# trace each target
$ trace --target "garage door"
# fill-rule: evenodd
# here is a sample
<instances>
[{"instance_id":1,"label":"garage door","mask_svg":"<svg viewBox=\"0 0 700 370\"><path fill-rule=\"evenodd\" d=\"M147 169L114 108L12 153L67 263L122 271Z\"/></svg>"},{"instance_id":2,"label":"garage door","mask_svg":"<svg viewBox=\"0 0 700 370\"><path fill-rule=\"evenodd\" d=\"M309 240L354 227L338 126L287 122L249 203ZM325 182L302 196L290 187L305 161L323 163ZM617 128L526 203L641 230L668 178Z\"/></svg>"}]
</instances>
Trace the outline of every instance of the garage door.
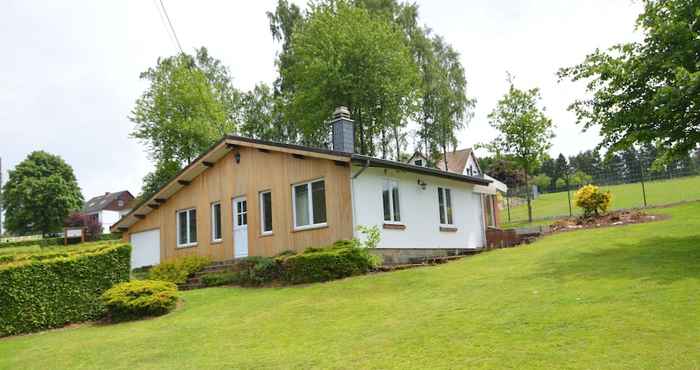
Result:
<instances>
[{"instance_id":1,"label":"garage door","mask_svg":"<svg viewBox=\"0 0 700 370\"><path fill-rule=\"evenodd\" d=\"M131 267L132 269L145 266L151 266L159 264L160 260L160 230L152 230L150 231L140 232L131 234L131 243L132 247L131 262Z\"/></svg>"}]
</instances>

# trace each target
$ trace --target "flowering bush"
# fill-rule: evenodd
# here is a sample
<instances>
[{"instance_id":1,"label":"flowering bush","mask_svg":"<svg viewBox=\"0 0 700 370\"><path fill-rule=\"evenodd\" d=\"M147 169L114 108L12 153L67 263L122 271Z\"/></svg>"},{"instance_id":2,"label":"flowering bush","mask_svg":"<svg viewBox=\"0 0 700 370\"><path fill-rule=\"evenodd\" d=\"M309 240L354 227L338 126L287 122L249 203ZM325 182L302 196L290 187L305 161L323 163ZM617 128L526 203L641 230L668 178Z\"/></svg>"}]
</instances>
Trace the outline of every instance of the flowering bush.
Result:
<instances>
[{"instance_id":1,"label":"flowering bush","mask_svg":"<svg viewBox=\"0 0 700 370\"><path fill-rule=\"evenodd\" d=\"M608 209L612 200L612 194L608 191L604 192L599 189L599 187L592 185L585 185L576 192L574 198L576 206L582 208L584 212L584 217L590 217L594 215L597 216L605 213Z\"/></svg>"}]
</instances>

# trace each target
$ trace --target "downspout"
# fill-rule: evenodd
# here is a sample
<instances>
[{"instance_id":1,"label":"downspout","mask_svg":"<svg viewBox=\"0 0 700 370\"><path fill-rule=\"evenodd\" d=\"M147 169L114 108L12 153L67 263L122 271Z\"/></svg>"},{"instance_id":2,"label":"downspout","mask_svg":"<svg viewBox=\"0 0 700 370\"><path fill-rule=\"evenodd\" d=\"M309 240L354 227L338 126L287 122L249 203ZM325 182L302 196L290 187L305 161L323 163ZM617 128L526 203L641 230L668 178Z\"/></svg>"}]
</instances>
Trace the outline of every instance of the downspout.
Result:
<instances>
[{"instance_id":1,"label":"downspout","mask_svg":"<svg viewBox=\"0 0 700 370\"><path fill-rule=\"evenodd\" d=\"M358 237L357 232L357 214L356 199L355 188L354 183L356 178L360 176L369 166L370 162L370 159L366 159L365 163L364 163L362 168L352 176L351 181L351 202L353 218L352 223L353 221L353 237L356 238Z\"/></svg>"}]
</instances>

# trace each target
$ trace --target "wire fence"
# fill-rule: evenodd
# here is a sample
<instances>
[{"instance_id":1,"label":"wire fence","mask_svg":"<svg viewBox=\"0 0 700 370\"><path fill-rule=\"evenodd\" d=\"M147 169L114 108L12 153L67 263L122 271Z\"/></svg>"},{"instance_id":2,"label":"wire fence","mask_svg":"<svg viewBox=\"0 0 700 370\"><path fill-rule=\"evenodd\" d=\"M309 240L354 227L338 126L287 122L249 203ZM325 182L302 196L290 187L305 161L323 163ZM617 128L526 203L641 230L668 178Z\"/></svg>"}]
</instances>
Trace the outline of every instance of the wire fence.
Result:
<instances>
[{"instance_id":1,"label":"wire fence","mask_svg":"<svg viewBox=\"0 0 700 370\"><path fill-rule=\"evenodd\" d=\"M529 186L509 187L509 191L502 199L501 209L503 221L509 224L523 223L528 221L527 192L531 191L532 221L535 222L582 215L582 211L575 206L574 194L582 185L591 184L599 186L602 190L611 192L612 196L611 210L629 209L662 206L688 201L700 200L700 168L694 163L675 163L660 170L650 170L648 166L641 164L636 167L620 163L607 166L603 169L588 174L581 171L566 174L558 179L553 179L548 183L533 184Z\"/></svg>"}]
</instances>

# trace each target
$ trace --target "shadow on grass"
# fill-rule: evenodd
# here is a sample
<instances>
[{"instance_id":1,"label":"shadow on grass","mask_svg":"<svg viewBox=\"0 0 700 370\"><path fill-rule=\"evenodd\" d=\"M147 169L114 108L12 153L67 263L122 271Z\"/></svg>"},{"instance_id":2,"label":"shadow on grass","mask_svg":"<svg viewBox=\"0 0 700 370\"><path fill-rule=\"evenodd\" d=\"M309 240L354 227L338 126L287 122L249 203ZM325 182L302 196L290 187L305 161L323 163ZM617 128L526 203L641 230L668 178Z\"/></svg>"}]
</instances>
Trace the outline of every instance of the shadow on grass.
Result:
<instances>
[{"instance_id":1,"label":"shadow on grass","mask_svg":"<svg viewBox=\"0 0 700 370\"><path fill-rule=\"evenodd\" d=\"M540 269L532 277L562 280L589 279L593 280L610 278L637 279L653 281L663 284L669 284L679 280L688 279L700 279L700 235L684 237L653 237L634 243L613 243L605 248L577 252L575 249L567 249L565 253L555 253L542 262Z\"/></svg>"}]
</instances>

